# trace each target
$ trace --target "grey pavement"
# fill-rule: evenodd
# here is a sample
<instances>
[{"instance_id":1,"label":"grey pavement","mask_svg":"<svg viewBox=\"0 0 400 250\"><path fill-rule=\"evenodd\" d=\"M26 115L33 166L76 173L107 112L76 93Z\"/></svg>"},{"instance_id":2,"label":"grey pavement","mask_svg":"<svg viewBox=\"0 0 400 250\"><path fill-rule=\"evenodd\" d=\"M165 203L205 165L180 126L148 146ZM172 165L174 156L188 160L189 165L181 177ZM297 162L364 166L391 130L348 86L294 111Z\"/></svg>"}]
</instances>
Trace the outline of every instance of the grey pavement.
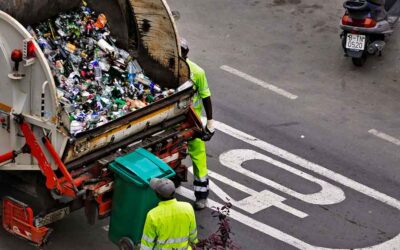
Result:
<instances>
[{"instance_id":1,"label":"grey pavement","mask_svg":"<svg viewBox=\"0 0 400 250\"><path fill-rule=\"evenodd\" d=\"M215 119L235 128L396 199L400 201L400 153L400 147L372 135L367 131L375 129L400 139L400 90L399 67L400 63L399 30L391 38L382 57L370 57L363 68L354 67L350 59L343 56L339 36L339 23L342 13L342 1L292 0L200 0L168 0L172 10L180 10L181 16L178 25L179 34L187 39L191 45L190 58L206 70L213 97ZM308 214L306 218L301 219L275 207L269 207L254 214L237 207L232 208L239 213L294 237L312 246L351 249L377 245L396 237L400 232L400 211L394 208L331 179L302 168L286 159L267 152L218 131L212 141L208 143L209 169L258 192L268 190L285 198L285 204ZM344 192L345 200L337 204L327 205L310 204L222 166L219 155L234 149L250 149L292 166L339 188ZM92 227L86 224L81 211L55 224L52 240L47 249L116 249L107 239L107 234L102 227L108 224L107 219ZM244 249L258 250L269 249L295 249L301 246L280 240L276 236L255 229L243 222L232 219L233 238ZM292 174L269 163L256 160L245 163L242 167L303 194L311 194L320 191L320 186ZM297 95L297 100L291 100L220 69L221 65L227 65ZM201 238L215 231L217 223L210 215L211 210L207 209L196 214ZM11 237L0 229L0 249L34 249L21 240ZM218 180L213 179L217 185L237 201L249 196ZM213 192L210 198L221 203L222 199ZM183 186L191 188L190 182ZM397 250L400 246L391 246Z\"/></svg>"}]
</instances>

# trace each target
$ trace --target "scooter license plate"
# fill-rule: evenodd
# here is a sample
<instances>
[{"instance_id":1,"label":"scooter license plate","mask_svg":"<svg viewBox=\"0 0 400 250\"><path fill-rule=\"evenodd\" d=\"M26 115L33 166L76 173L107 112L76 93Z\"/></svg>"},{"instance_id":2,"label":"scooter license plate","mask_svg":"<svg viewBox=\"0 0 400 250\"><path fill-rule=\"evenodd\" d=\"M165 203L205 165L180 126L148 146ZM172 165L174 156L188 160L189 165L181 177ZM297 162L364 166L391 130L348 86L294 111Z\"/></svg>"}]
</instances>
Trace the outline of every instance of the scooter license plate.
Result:
<instances>
[{"instance_id":1,"label":"scooter license plate","mask_svg":"<svg viewBox=\"0 0 400 250\"><path fill-rule=\"evenodd\" d=\"M349 34L347 34L346 44L346 48L348 49L357 50L363 50L365 49L366 37L365 35Z\"/></svg>"}]
</instances>

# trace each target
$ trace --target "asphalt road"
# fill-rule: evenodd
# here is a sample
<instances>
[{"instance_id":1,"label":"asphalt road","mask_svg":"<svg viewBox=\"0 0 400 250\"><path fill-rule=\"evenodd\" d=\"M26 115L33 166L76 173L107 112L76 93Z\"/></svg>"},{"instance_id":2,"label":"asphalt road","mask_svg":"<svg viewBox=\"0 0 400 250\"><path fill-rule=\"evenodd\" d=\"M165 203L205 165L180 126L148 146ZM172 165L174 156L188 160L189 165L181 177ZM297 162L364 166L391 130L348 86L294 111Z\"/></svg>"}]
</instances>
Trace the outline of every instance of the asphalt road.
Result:
<instances>
[{"instance_id":1,"label":"asphalt road","mask_svg":"<svg viewBox=\"0 0 400 250\"><path fill-rule=\"evenodd\" d=\"M363 68L355 68L349 59L343 56L339 36L339 22L342 12L342 1L290 0L217 0L168 0L172 10L180 10L179 33L191 43L190 57L206 70L211 89L218 129L212 141L208 143L209 168L214 172L210 205L223 202L224 198L230 196L234 205L231 222L235 241L244 249L260 250L269 249L314 249L318 247L349 249L376 246L380 249L400 249L400 241L397 237L400 233L400 153L400 118L399 47L400 31L391 38L382 57L371 57ZM91 228L85 223L83 213L77 213L54 225L55 232L47 249L116 249L107 239L106 220ZM217 222L211 216L211 209L196 213L202 239L216 230ZM0 230L0 249L34 249L21 240L10 237ZM190 195L186 188L192 189L189 182L180 191L185 201ZM232 68L244 73L241 78L233 73ZM386 140L377 137L377 132L386 133Z\"/></svg>"}]
</instances>

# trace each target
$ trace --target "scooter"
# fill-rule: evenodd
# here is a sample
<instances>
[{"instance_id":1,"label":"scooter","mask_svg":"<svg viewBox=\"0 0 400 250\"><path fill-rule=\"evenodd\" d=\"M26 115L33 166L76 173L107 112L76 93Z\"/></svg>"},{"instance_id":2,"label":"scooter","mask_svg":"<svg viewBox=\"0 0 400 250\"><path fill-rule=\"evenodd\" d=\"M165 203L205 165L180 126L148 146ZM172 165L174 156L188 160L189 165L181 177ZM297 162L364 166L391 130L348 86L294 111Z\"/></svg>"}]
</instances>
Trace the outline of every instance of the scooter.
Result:
<instances>
[{"instance_id":1,"label":"scooter","mask_svg":"<svg viewBox=\"0 0 400 250\"><path fill-rule=\"evenodd\" d=\"M400 0L352 0L344 2L343 6L346 11L342 18L340 27L343 31L341 34L342 44L346 57L351 57L354 65L359 67L363 66L366 61L368 55L373 55L377 54L381 56L386 44L387 38L393 33L393 29L400 16Z\"/></svg>"}]
</instances>

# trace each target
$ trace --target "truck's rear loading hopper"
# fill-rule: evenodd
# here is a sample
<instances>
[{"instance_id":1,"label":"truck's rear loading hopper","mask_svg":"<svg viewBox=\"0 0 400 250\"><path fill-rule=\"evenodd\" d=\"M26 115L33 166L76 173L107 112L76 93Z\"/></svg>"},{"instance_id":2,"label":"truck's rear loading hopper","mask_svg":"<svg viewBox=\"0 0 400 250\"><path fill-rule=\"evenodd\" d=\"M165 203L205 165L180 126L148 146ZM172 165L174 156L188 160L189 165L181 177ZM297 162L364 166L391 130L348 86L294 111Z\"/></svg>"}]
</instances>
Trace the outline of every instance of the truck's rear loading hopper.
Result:
<instances>
[{"instance_id":1,"label":"truck's rear loading hopper","mask_svg":"<svg viewBox=\"0 0 400 250\"><path fill-rule=\"evenodd\" d=\"M125 49L131 48L136 50L139 56L139 61L144 69L154 81L161 83L164 87L175 88L189 79L189 72L187 64L179 58L179 46L177 38L177 31L171 13L165 0L87 0L88 6L97 12L106 14L110 24L113 36L117 38L120 46ZM61 12L69 10L77 7L81 4L82 0L11 0L9 1L0 1L0 9L17 19L21 24L26 25L37 23L56 15Z\"/></svg>"},{"instance_id":2,"label":"truck's rear loading hopper","mask_svg":"<svg viewBox=\"0 0 400 250\"><path fill-rule=\"evenodd\" d=\"M27 75L24 79L16 81L5 77L11 71L5 67L0 73L3 80L0 87L5 90L0 93L0 108L8 119L12 119L10 112L16 112L31 117L30 123L34 124L33 130L39 139L43 134L43 128L51 134L51 142L66 164L102 148L125 139L153 126L187 113L192 93L189 89L177 93L161 101L152 104L142 110L138 110L117 120L108 123L93 131L86 131L83 135L71 136L68 132L68 119L57 100L55 84L46 60L42 52L37 50L37 60L34 65L25 67L21 70ZM113 1L105 0L89 0L87 5L99 13L103 13L107 16L112 34L117 38L118 46L132 51L148 76L164 87L175 88L190 79L188 65L179 56L179 47L177 34L172 15L164 0L117 0ZM65 11L79 6L82 1L69 1L55 0L51 1L32 0L0 1L0 8L13 16L24 25L34 24L52 17L61 11ZM3 43L0 52L0 63L12 66L9 57L13 48L22 48L22 41L30 37L24 28L3 15L0 19L0 30L14 34L10 36L0 35L0 39ZM0 131L0 147L4 151L17 149L23 146L25 142L24 138L18 137L18 129L11 120L6 130ZM26 156L21 156L16 159L15 163L11 163L1 169L15 170L38 169L33 158ZM50 120L44 120L41 116L41 97L43 88L45 96L45 112L51 116ZM47 85L42 84L47 81Z\"/></svg>"},{"instance_id":3,"label":"truck's rear loading hopper","mask_svg":"<svg viewBox=\"0 0 400 250\"><path fill-rule=\"evenodd\" d=\"M0 178L0 185L5 184L8 188L0 187L0 197L4 202L3 227L10 233L19 235L38 245L42 245L48 235L47 225L63 218L73 211L84 207L89 222L94 224L95 218L105 218L111 211L113 175L106 166L121 154L127 154L139 147L149 150L173 168L179 178L173 180L178 183L186 178L187 169L181 162L186 156L186 142L193 137L201 128L201 122L190 107L194 91L189 77L190 73L187 63L180 58L178 39L172 15L164 0L88 0L88 5L98 13L104 13L107 17L111 33L118 41L117 46L130 51L139 62L146 74L161 86L180 90L174 94L96 128L73 135L69 134L69 118L58 100L56 85L46 57L34 41L36 57L32 60L25 60L21 63L19 72L25 75L13 80L12 68L15 64L10 60L12 49L22 49L27 42L33 40L25 27L48 19L64 11L77 7L82 2L77 0L12 0L0 2ZM28 233L22 235L15 232L22 232L21 224L17 224L23 218L25 223L23 231ZM34 239L29 236L34 232L41 236ZM16 208L20 213L6 213ZM3 198L11 195L13 199Z\"/></svg>"}]
</instances>

